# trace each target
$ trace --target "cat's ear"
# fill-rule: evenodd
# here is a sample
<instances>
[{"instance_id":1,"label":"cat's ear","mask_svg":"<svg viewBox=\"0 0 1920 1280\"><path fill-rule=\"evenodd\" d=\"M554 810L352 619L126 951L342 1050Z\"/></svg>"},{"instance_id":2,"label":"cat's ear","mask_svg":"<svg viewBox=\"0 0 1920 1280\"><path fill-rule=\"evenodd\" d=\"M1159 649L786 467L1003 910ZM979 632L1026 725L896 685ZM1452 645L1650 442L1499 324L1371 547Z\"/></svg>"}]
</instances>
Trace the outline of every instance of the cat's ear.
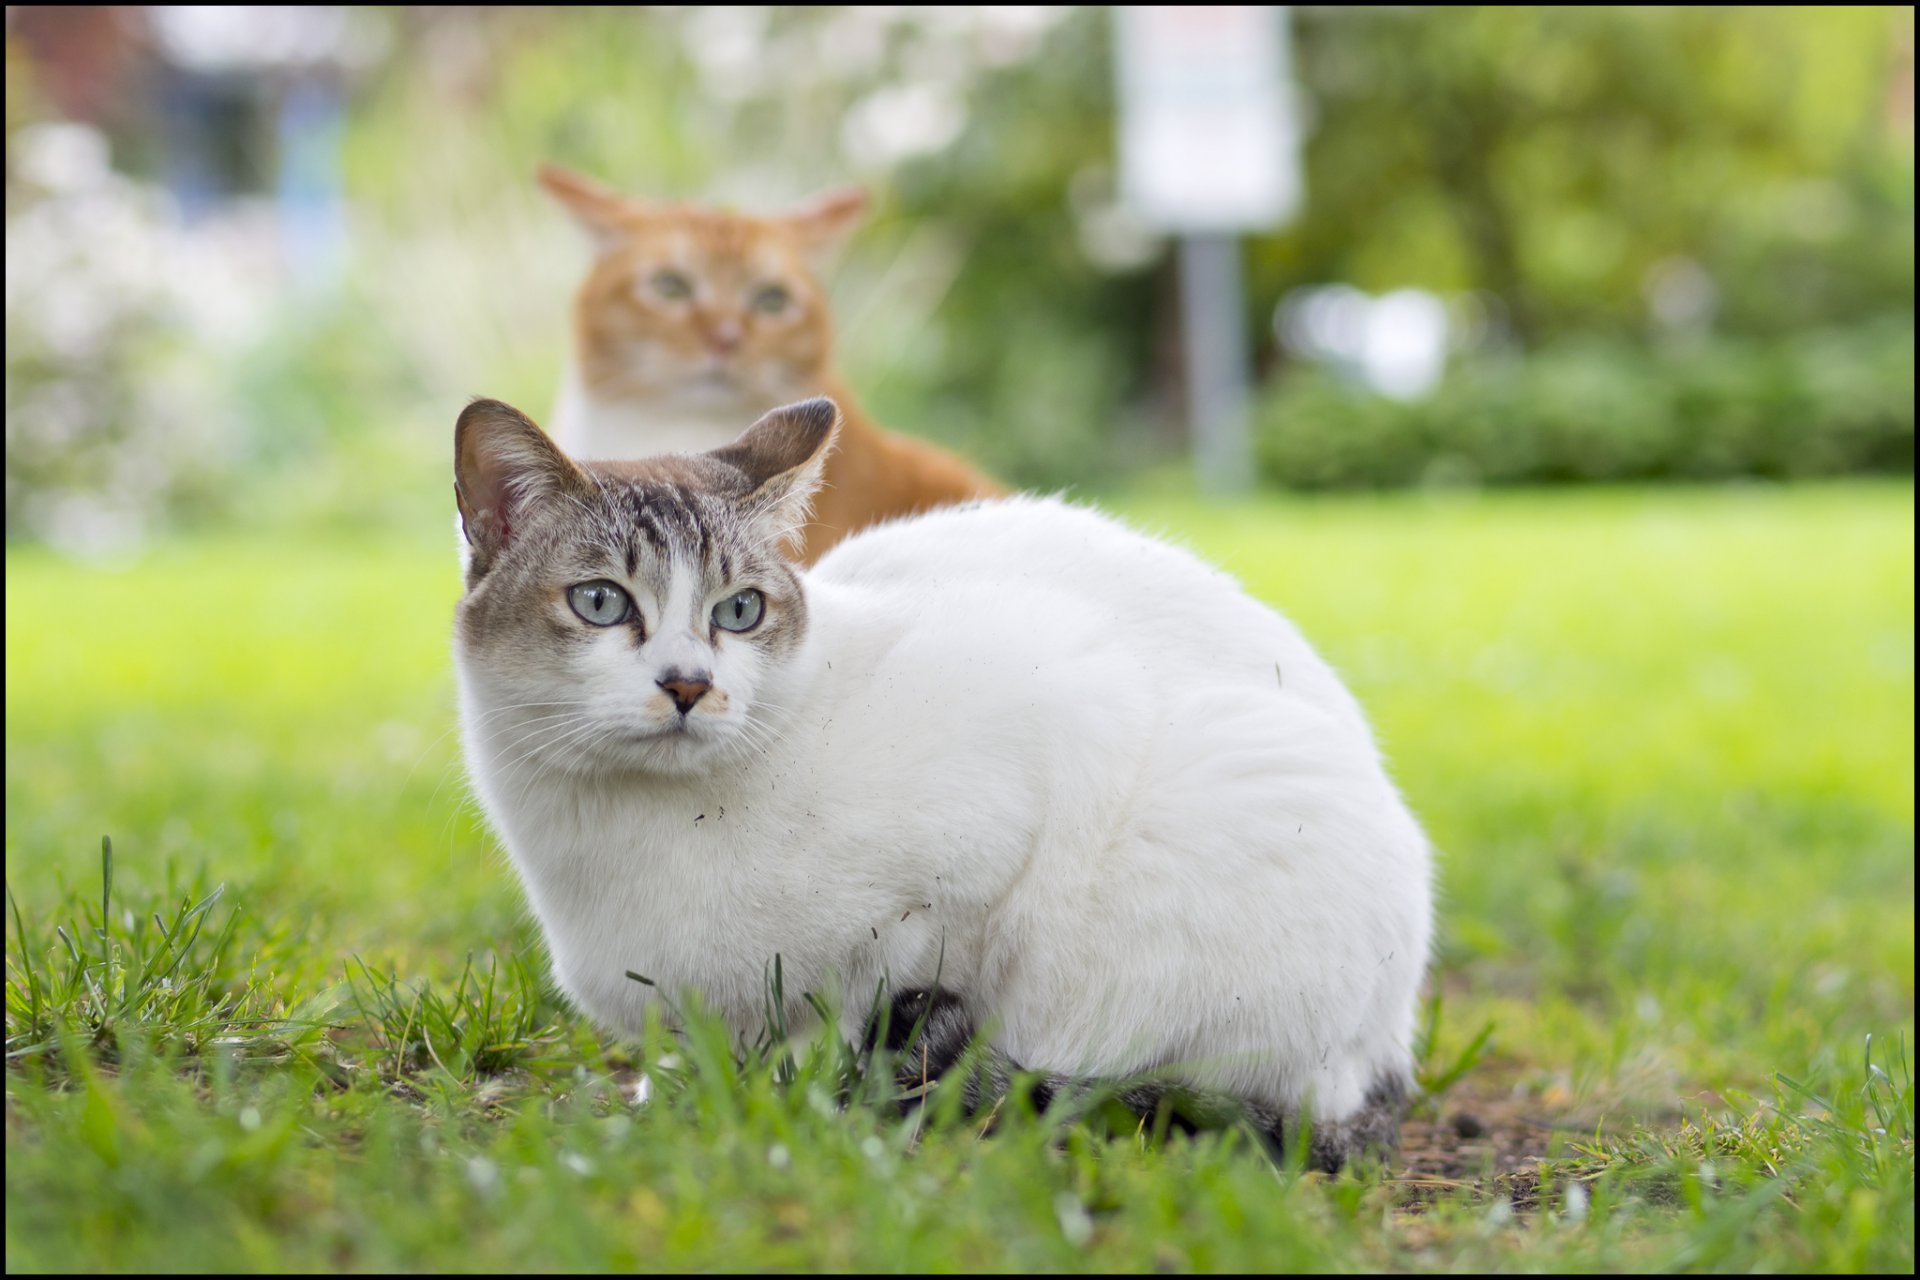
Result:
<instances>
[{"instance_id":1,"label":"cat's ear","mask_svg":"<svg viewBox=\"0 0 1920 1280\"><path fill-rule=\"evenodd\" d=\"M550 163L541 166L537 172L537 181L593 238L596 246L603 249L618 241L630 226L640 204L581 174Z\"/></svg>"},{"instance_id":2,"label":"cat's ear","mask_svg":"<svg viewBox=\"0 0 1920 1280\"><path fill-rule=\"evenodd\" d=\"M508 404L495 400L477 399L461 412L455 428L455 490L464 534L471 548L469 580L481 577L524 526L532 511L540 504L586 487L591 483L534 422Z\"/></svg>"},{"instance_id":3,"label":"cat's ear","mask_svg":"<svg viewBox=\"0 0 1920 1280\"><path fill-rule=\"evenodd\" d=\"M820 487L826 459L836 441L842 418L837 405L830 399L819 397L772 410L747 429L734 443L707 455L733 469L742 478L738 501L744 516L765 536L774 541L795 541L808 519L813 494Z\"/></svg>"},{"instance_id":4,"label":"cat's ear","mask_svg":"<svg viewBox=\"0 0 1920 1280\"><path fill-rule=\"evenodd\" d=\"M807 255L817 263L834 253L865 216L871 203L870 194L861 187L843 187L819 194L779 218Z\"/></svg>"}]
</instances>

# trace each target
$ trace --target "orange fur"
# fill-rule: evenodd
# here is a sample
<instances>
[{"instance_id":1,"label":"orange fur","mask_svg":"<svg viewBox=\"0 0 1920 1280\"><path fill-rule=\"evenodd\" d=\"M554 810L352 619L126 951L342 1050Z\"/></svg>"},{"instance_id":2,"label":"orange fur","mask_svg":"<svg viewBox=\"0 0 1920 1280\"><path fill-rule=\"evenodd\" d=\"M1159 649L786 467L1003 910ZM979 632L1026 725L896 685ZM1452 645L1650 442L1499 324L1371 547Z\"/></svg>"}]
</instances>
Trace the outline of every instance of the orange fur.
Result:
<instances>
[{"instance_id":1,"label":"orange fur","mask_svg":"<svg viewBox=\"0 0 1920 1280\"><path fill-rule=\"evenodd\" d=\"M876 522L971 498L1004 494L1005 489L955 455L928 443L885 431L862 411L834 369L831 314L816 268L863 216L868 198L858 189L829 193L786 215L756 216L698 205L657 203L623 196L550 164L541 169L538 180L594 237L599 251L575 301L575 360L581 391L595 406L729 423L736 434L769 408L823 394L839 403L845 421L805 536L802 558L810 564L845 535Z\"/></svg>"}]
</instances>

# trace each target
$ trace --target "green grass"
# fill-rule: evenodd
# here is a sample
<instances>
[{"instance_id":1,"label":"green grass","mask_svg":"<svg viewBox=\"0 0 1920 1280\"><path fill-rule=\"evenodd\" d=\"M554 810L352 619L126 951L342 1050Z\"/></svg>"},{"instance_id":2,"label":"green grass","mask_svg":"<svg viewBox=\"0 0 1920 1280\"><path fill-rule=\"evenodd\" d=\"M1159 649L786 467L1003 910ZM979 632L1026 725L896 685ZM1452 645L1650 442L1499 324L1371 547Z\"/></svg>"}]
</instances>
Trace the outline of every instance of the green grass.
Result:
<instances>
[{"instance_id":1,"label":"green grass","mask_svg":"<svg viewBox=\"0 0 1920 1280\"><path fill-rule=\"evenodd\" d=\"M213 540L169 545L114 569L15 550L7 560L7 1255L9 1269L185 1268L1913 1269L1913 497L1910 485L1841 486L1289 500L1222 506L1136 495L1113 505L1221 562L1298 621L1367 704L1401 783L1442 850L1440 934L1423 1076L1440 1090L1409 1128L1409 1172L1321 1178L1274 1169L1237 1134L1158 1142L1003 1110L990 1137L959 1115L892 1118L846 1053L762 1047L741 1057L706 1023L683 1041L608 1045L555 1001L513 878L473 812L458 771L447 649L457 574L445 531L398 542ZM1468 1112L1500 1140L1428 1150L1418 1134L1466 1124ZM112 883L102 886L101 835L113 837ZM653 1099L632 1100L643 1067Z\"/></svg>"}]
</instances>

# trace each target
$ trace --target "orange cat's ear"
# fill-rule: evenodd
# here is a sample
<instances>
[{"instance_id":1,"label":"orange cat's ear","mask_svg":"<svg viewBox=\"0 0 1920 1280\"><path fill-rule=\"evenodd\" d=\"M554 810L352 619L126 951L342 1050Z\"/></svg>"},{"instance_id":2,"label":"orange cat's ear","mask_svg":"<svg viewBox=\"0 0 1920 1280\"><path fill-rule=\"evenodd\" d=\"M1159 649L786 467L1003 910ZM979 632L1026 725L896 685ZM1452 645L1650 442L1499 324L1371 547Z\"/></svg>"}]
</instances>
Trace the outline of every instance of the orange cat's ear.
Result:
<instances>
[{"instance_id":1,"label":"orange cat's ear","mask_svg":"<svg viewBox=\"0 0 1920 1280\"><path fill-rule=\"evenodd\" d=\"M843 187L819 194L779 218L809 256L818 260L832 253L864 218L871 203L870 193L859 187Z\"/></svg>"},{"instance_id":2,"label":"orange cat's ear","mask_svg":"<svg viewBox=\"0 0 1920 1280\"><path fill-rule=\"evenodd\" d=\"M836 443L842 416L833 400L818 397L772 410L749 427L734 443L707 455L733 468L741 477L740 505L744 515L772 540L796 540L810 513L812 495L820 486L827 457Z\"/></svg>"},{"instance_id":3,"label":"orange cat's ear","mask_svg":"<svg viewBox=\"0 0 1920 1280\"><path fill-rule=\"evenodd\" d=\"M537 172L537 179L542 188L558 201L602 246L622 233L630 223L639 206L633 201L585 176L553 164L543 164Z\"/></svg>"},{"instance_id":4,"label":"orange cat's ear","mask_svg":"<svg viewBox=\"0 0 1920 1280\"><path fill-rule=\"evenodd\" d=\"M509 405L496 400L478 399L467 406L457 421L455 435L455 491L465 537L470 545L469 580L478 580L513 539L536 505L591 483L533 421Z\"/></svg>"}]
</instances>

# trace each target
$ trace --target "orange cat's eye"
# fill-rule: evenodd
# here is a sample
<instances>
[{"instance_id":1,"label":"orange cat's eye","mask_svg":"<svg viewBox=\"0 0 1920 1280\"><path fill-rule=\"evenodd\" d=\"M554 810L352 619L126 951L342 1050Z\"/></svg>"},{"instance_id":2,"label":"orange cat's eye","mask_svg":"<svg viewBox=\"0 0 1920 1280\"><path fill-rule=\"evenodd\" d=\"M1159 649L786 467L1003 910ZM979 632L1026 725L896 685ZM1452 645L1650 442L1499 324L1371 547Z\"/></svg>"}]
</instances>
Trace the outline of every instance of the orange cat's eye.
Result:
<instances>
[{"instance_id":1,"label":"orange cat's eye","mask_svg":"<svg viewBox=\"0 0 1920 1280\"><path fill-rule=\"evenodd\" d=\"M752 305L756 310L769 314L778 314L786 309L792 303L792 295L786 287L776 284L767 284L757 289L752 296Z\"/></svg>"},{"instance_id":2,"label":"orange cat's eye","mask_svg":"<svg viewBox=\"0 0 1920 1280\"><path fill-rule=\"evenodd\" d=\"M662 269L653 273L648 282L654 291L662 297L671 300L685 300L693 295L693 287L688 278L677 271Z\"/></svg>"}]
</instances>

